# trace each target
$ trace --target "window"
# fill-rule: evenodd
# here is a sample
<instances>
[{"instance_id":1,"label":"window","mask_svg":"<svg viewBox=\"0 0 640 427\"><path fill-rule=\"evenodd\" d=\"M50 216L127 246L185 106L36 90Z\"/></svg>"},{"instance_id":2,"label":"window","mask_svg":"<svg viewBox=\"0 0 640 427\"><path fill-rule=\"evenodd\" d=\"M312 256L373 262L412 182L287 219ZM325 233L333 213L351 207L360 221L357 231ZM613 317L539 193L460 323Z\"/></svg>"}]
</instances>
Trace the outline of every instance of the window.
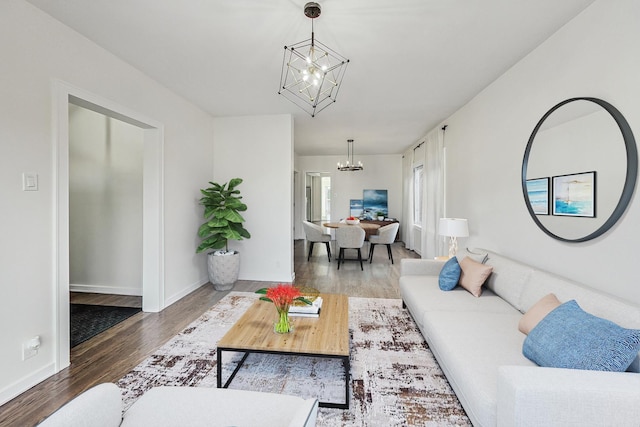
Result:
<instances>
[{"instance_id":1,"label":"window","mask_svg":"<svg viewBox=\"0 0 640 427\"><path fill-rule=\"evenodd\" d=\"M414 167L413 172L413 219L414 225L418 226L422 226L423 184L423 164L418 166Z\"/></svg>"}]
</instances>

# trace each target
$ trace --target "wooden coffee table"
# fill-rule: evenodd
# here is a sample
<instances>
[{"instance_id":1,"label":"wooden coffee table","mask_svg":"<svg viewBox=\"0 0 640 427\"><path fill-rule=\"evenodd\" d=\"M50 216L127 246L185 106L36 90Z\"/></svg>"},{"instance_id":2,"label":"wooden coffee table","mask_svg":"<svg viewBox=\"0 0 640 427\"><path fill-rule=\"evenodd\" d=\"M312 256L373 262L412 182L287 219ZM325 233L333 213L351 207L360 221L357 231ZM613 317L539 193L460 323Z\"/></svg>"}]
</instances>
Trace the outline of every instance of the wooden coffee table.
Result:
<instances>
[{"instance_id":1,"label":"wooden coffee table","mask_svg":"<svg viewBox=\"0 0 640 427\"><path fill-rule=\"evenodd\" d=\"M227 388L250 353L261 353L341 359L344 367L345 385L345 403L319 402L320 407L349 409L349 383L350 361L348 315L348 297L344 295L328 294L320 294L323 300L320 316L316 318L302 317L292 317L294 332L287 334L278 334L273 331L274 323L277 319L277 311L271 302L257 300L220 340L217 347L217 388ZM222 383L222 355L223 351L241 352L245 354L223 386Z\"/></svg>"}]
</instances>

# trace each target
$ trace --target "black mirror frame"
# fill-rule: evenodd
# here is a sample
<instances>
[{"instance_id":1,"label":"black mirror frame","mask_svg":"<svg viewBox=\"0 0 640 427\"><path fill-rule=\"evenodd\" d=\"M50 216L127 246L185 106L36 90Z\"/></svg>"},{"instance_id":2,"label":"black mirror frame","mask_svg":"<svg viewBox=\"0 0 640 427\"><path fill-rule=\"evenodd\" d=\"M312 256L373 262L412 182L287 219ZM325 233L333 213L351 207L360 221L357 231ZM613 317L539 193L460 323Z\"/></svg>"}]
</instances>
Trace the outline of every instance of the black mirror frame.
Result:
<instances>
[{"instance_id":1,"label":"black mirror frame","mask_svg":"<svg viewBox=\"0 0 640 427\"><path fill-rule=\"evenodd\" d=\"M535 127L529 139L526 147L522 165L522 190L526 206L530 215L538 227L548 235L553 238L561 241L573 243L585 242L596 238L607 232L621 217L627 208L632 198L635 188L638 170L638 156L636 142L630 126L622 114L612 105L601 99L589 97L577 97L568 99L559 103L550 109L540 120ZM529 201L526 184L527 176L527 169L530 152L536 135L543 122L555 111L566 104L580 100L589 101L598 104L610 114L616 122L622 134L625 145L627 161L625 183L619 201L609 218L595 231L583 237L575 239L568 239L557 235L548 230L539 220L533 210Z\"/></svg>"}]
</instances>

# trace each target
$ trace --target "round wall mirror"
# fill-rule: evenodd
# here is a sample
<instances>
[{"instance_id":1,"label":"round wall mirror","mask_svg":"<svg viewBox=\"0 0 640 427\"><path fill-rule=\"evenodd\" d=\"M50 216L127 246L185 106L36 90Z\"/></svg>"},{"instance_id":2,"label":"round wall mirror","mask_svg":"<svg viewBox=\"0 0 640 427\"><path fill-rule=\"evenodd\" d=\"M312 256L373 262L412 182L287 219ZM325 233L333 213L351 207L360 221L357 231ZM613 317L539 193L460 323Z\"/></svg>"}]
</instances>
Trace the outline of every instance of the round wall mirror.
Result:
<instances>
[{"instance_id":1,"label":"round wall mirror","mask_svg":"<svg viewBox=\"0 0 640 427\"><path fill-rule=\"evenodd\" d=\"M610 104L600 99L583 97L568 99L556 105L547 112L536 125L527 143L522 166L522 189L527 209L537 226L552 238L567 242L584 242L600 236L610 229L622 215L630 202L635 188L638 168L637 148L631 128L622 114Z\"/></svg>"}]
</instances>

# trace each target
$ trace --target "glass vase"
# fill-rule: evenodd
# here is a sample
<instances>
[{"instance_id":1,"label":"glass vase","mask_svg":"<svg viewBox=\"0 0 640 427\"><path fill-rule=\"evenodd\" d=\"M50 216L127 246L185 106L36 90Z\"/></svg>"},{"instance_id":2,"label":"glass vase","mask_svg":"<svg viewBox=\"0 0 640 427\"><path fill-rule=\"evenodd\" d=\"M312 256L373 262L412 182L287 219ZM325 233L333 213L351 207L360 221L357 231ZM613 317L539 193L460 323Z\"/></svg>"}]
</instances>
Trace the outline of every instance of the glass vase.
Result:
<instances>
[{"instance_id":1,"label":"glass vase","mask_svg":"<svg viewBox=\"0 0 640 427\"><path fill-rule=\"evenodd\" d=\"M288 314L288 307L285 309L278 309L278 320L274 324L274 332L281 334L289 333L293 331L293 326L290 321Z\"/></svg>"}]
</instances>

